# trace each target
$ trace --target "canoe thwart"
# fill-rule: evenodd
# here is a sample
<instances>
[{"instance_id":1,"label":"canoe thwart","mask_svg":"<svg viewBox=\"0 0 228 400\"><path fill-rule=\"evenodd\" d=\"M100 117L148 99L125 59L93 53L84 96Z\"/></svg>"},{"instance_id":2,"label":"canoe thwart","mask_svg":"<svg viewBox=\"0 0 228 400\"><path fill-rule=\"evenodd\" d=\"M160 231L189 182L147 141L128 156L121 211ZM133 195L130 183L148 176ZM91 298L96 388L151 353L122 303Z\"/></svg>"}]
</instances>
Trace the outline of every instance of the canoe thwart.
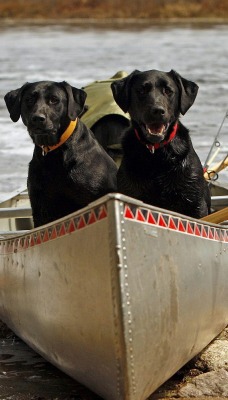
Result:
<instances>
[{"instance_id":1,"label":"canoe thwart","mask_svg":"<svg viewBox=\"0 0 228 400\"><path fill-rule=\"evenodd\" d=\"M3 208L0 208L0 218L19 218L30 217L32 216L32 212L31 207L7 207Z\"/></svg>"},{"instance_id":2,"label":"canoe thwart","mask_svg":"<svg viewBox=\"0 0 228 400\"><path fill-rule=\"evenodd\" d=\"M224 221L228 220L228 207L226 207L218 211L206 216L202 218L201 219L208 222L213 223L214 223L218 224L223 222Z\"/></svg>"}]
</instances>

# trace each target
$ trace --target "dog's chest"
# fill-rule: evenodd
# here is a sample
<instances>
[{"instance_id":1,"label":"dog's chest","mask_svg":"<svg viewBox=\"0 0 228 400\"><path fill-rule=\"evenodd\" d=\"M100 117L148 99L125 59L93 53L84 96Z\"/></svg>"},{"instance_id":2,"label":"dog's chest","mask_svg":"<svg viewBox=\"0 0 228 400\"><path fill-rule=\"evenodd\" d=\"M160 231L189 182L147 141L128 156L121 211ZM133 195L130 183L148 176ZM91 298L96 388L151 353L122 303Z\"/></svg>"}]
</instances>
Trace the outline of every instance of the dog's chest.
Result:
<instances>
[{"instance_id":1,"label":"dog's chest","mask_svg":"<svg viewBox=\"0 0 228 400\"><path fill-rule=\"evenodd\" d=\"M131 158L125 158L118 172L118 182L119 190L124 193L133 197L141 199L146 202L156 205L165 205L171 201L177 201L182 192L186 191L185 181L187 172L186 172L182 162L178 163L170 157L168 159L165 155L158 154L146 154L143 158L142 156L139 163L139 157Z\"/></svg>"},{"instance_id":2,"label":"dog's chest","mask_svg":"<svg viewBox=\"0 0 228 400\"><path fill-rule=\"evenodd\" d=\"M56 193L60 192L64 189L72 187L74 183L71 177L71 169L75 166L75 162L71 158L70 156L67 157L61 153L57 155L51 154L48 153L46 156L35 157L31 160L29 168L29 180L37 183L36 185L51 193Z\"/></svg>"}]
</instances>

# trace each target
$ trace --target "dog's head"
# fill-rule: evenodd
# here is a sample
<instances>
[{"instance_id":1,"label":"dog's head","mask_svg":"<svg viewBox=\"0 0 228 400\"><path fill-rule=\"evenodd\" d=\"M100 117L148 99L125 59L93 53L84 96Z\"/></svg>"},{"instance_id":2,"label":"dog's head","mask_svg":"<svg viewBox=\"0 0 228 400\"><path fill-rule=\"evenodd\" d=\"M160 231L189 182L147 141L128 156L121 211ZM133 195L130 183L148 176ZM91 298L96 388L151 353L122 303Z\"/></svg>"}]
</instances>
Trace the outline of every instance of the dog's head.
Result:
<instances>
[{"instance_id":1,"label":"dog's head","mask_svg":"<svg viewBox=\"0 0 228 400\"><path fill-rule=\"evenodd\" d=\"M145 140L151 143L160 142L166 138L170 126L176 122L180 114L184 115L194 102L199 87L194 83L181 77L178 73L173 70L167 73L161 71L153 70L142 72L136 70L124 79L114 81L111 85L112 90L115 101L124 112L129 112L132 120L139 128Z\"/></svg>"},{"instance_id":2,"label":"dog's head","mask_svg":"<svg viewBox=\"0 0 228 400\"><path fill-rule=\"evenodd\" d=\"M57 144L62 134L65 130L71 120L74 120L82 113L86 97L86 93L82 90L71 86L66 82L41 81L33 83L26 83L19 89L13 90L6 94L4 98L11 118L13 122L17 122L21 116L22 120L35 144L49 146Z\"/></svg>"}]
</instances>

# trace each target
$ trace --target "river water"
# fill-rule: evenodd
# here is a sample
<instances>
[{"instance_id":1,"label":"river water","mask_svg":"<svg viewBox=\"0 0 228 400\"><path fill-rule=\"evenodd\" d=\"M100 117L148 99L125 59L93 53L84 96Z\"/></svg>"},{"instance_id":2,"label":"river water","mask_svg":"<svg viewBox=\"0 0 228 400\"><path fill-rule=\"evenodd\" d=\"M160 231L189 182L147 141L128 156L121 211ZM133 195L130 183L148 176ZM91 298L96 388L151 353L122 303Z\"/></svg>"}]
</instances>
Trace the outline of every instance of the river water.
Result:
<instances>
[{"instance_id":1,"label":"river water","mask_svg":"<svg viewBox=\"0 0 228 400\"><path fill-rule=\"evenodd\" d=\"M119 70L124 70L130 73L135 69L143 70L156 69L167 71L174 69L186 78L195 81L199 86L199 92L196 101L186 115L182 117L182 122L189 128L194 145L203 164L228 107L228 78L227 71L228 49L227 45L228 25L200 27L182 26L160 26L108 27L83 27L60 25L53 26L4 27L0 28L0 153L0 198L22 185L26 185L27 167L33 151L33 145L21 121L15 124L10 120L4 101L4 95L10 90L18 88L27 81L50 80L60 81L65 80L77 87L81 87L95 80L111 77ZM61 398L65 399L82 398L96 398L87 394L80 397L77 384L60 374L41 359L36 360L36 355L21 342L13 339L1 341L0 346L0 399ZM226 118L221 134L221 157L227 153L227 130L228 124ZM226 180L228 175L224 174Z\"/></svg>"},{"instance_id":2,"label":"river water","mask_svg":"<svg viewBox=\"0 0 228 400\"><path fill-rule=\"evenodd\" d=\"M119 69L130 73L135 69L143 70L156 69L167 71L174 69L186 78L195 81L199 86L199 91L194 105L181 120L190 130L193 142L203 163L228 107L228 82L227 69L228 49L227 45L228 25L211 26L202 28L180 27L167 27L161 26L144 28L140 25L132 27L95 28L71 26L54 26L4 27L0 29L0 58L1 62L0 77L0 197L26 183L27 169L28 163L32 155L33 145L21 121L15 124L10 120L4 101L4 95L10 90L18 88L27 81L48 80L60 81L65 80L77 87L81 87L94 80L107 78L113 76ZM225 136L227 125L224 125L223 130ZM223 151L227 151L227 146Z\"/></svg>"}]
</instances>

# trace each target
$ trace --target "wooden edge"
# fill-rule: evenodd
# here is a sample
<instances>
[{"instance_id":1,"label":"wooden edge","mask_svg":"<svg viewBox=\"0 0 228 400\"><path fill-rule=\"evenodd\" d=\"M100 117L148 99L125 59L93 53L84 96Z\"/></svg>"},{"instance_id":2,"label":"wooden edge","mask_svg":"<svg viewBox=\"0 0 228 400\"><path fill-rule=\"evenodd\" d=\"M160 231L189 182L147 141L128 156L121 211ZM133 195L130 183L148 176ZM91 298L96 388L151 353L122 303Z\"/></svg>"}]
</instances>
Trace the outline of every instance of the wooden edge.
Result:
<instances>
[{"instance_id":1,"label":"wooden edge","mask_svg":"<svg viewBox=\"0 0 228 400\"><path fill-rule=\"evenodd\" d=\"M225 207L225 208L201 218L201 220L213 223L220 223L224 221L228 220L228 207Z\"/></svg>"}]
</instances>

